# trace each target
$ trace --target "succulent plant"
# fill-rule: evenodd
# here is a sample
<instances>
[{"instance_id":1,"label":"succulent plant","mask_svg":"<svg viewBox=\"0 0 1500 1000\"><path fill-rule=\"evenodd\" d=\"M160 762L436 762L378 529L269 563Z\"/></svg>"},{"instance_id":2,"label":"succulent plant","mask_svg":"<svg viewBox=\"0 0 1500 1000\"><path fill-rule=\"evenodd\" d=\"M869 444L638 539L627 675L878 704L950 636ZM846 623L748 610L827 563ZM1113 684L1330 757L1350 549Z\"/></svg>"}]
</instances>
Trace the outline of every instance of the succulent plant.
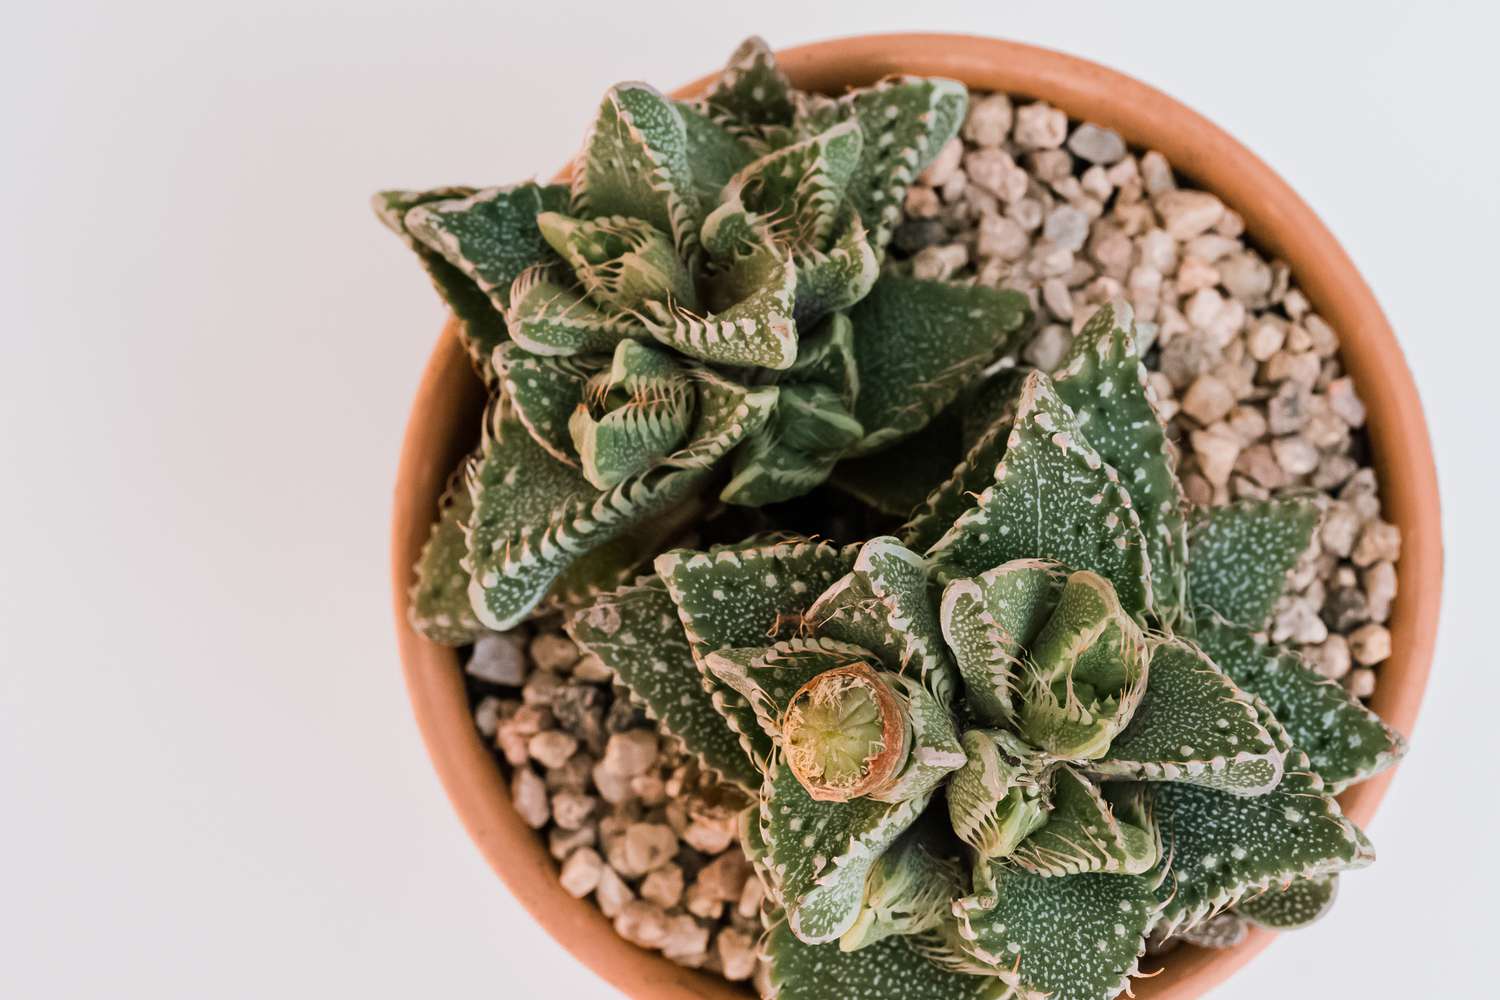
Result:
<instances>
[{"instance_id":1,"label":"succulent plant","mask_svg":"<svg viewBox=\"0 0 1500 1000\"><path fill-rule=\"evenodd\" d=\"M479 627L509 629L540 605L566 602L624 581L703 506L715 500L754 507L798 497L826 480L838 461L890 448L920 431L1014 343L1031 314L1017 292L881 274L881 265L909 183L956 131L966 108L966 90L952 81L901 76L832 99L795 90L762 42L751 38L700 101L675 101L643 83L621 83L605 94L567 184L383 192L374 199L378 214L418 255L459 322L462 340L494 393L480 447L463 468L463 488L450 494L420 565L411 618L431 639L463 643Z\"/></svg>"},{"instance_id":2,"label":"succulent plant","mask_svg":"<svg viewBox=\"0 0 1500 1000\"><path fill-rule=\"evenodd\" d=\"M782 535L657 556L653 574L598 597L570 620L572 636L609 666L641 705L705 767L756 797L742 821L741 840L768 889L766 952L779 997L1050 997L1054 1000L1107 1000L1127 989L1150 940L1232 945L1250 922L1285 929L1316 919L1333 900L1338 874L1374 858L1367 837L1342 814L1332 794L1389 766L1403 751L1402 739L1339 687L1263 637L1273 605L1318 522L1311 503L1287 499L1190 511L1177 485L1173 454L1152 407L1127 307L1103 306L1084 327L1058 374L998 372L960 402L967 455L896 533L849 545Z\"/></svg>"}]
</instances>

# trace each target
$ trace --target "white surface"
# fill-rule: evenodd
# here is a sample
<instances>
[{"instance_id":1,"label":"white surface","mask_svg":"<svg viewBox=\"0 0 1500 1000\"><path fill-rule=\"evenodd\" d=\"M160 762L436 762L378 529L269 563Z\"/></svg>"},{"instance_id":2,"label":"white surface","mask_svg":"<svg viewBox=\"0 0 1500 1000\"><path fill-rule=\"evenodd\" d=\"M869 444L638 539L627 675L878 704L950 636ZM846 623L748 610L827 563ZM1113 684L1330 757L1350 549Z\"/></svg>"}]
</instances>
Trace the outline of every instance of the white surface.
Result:
<instances>
[{"instance_id":1,"label":"white surface","mask_svg":"<svg viewBox=\"0 0 1500 1000\"><path fill-rule=\"evenodd\" d=\"M1381 862L1351 878L1331 919L1280 942L1215 998L1481 996L1493 985L1496 675L1490 628L1495 618L1496 248L1496 17L1490 5L1378 3L1124 4L624 2L591 9L553 0L520 5L262 0L256 3L23 4L7 14L0 55L6 219L0 230L0 752L0 995L14 997L615 996L532 924L489 872L450 811L418 741L397 670L386 589L387 517L399 432L442 314L413 260L371 218L364 199L378 187L504 182L550 172L572 152L600 92L620 78L674 85L712 69L750 31L781 45L863 31L923 28L1001 34L1096 58L1179 95L1257 150L1324 215L1383 299L1423 390L1442 465L1450 559L1439 661L1413 752L1372 830Z\"/></svg>"}]
</instances>

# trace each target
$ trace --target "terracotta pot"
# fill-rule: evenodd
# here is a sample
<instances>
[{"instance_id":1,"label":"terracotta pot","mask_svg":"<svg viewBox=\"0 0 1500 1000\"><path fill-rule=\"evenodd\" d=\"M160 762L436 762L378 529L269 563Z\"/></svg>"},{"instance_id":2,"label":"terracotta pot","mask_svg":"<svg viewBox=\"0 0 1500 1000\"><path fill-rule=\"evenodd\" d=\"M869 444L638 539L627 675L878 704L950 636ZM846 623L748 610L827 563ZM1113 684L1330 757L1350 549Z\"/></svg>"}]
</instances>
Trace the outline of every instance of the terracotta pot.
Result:
<instances>
[{"instance_id":1,"label":"terracotta pot","mask_svg":"<svg viewBox=\"0 0 1500 1000\"><path fill-rule=\"evenodd\" d=\"M781 64L799 87L832 93L895 73L946 76L977 90L998 90L1047 101L1076 117L1116 129L1133 146L1160 150L1181 174L1218 195L1244 218L1248 234L1261 249L1288 262L1302 290L1342 338L1342 358L1368 408L1368 427L1387 516L1402 529L1398 595L1390 619L1393 648L1370 706L1402 733L1410 735L1427 682L1438 616L1442 558L1436 476L1424 415L1397 341L1371 292L1337 242L1304 202L1276 174L1227 134L1185 106L1140 82L1084 60L1017 43L958 35L887 35L850 38L802 46L779 53ZM751 990L688 970L624 942L592 904L566 895L542 839L523 824L511 806L507 782L474 729L456 652L426 641L407 626L405 607L411 573L448 474L476 440L484 394L450 326L438 340L413 406L396 481L392 548L395 618L406 680L420 729L452 803L488 861L533 916L571 952L626 995L654 1000L744 1000ZM1170 955L1160 976L1135 983L1135 995L1146 1000L1184 1000L1204 994L1268 945L1273 935L1257 930L1244 944L1225 953L1184 948ZM1393 776L1388 773L1345 792L1340 801L1356 822L1368 823ZM677 97L700 93L710 77L678 90Z\"/></svg>"}]
</instances>

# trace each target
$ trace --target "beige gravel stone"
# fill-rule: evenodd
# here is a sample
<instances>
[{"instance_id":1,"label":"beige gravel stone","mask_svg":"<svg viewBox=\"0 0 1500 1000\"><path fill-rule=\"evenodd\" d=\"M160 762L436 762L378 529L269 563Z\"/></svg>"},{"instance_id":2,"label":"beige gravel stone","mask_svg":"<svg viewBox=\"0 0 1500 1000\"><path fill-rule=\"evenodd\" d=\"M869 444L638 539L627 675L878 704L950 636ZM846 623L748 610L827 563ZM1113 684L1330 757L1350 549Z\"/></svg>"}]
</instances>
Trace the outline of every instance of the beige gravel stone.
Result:
<instances>
[{"instance_id":1,"label":"beige gravel stone","mask_svg":"<svg viewBox=\"0 0 1500 1000\"><path fill-rule=\"evenodd\" d=\"M1174 239L1185 241L1206 232L1214 226L1224 214L1224 207L1221 201L1211 193L1195 190L1179 189L1167 191L1156 197L1154 205L1165 229Z\"/></svg>"},{"instance_id":2,"label":"beige gravel stone","mask_svg":"<svg viewBox=\"0 0 1500 1000\"><path fill-rule=\"evenodd\" d=\"M549 820L550 812L546 787L541 778L527 766L517 767L512 777L511 786L512 800L517 812L525 823L534 829L541 829Z\"/></svg>"},{"instance_id":3,"label":"beige gravel stone","mask_svg":"<svg viewBox=\"0 0 1500 1000\"><path fill-rule=\"evenodd\" d=\"M1387 628L1383 625L1373 622L1362 626L1349 635L1349 646L1354 660L1362 666L1373 666L1388 658L1391 651L1391 637Z\"/></svg>"},{"instance_id":4,"label":"beige gravel stone","mask_svg":"<svg viewBox=\"0 0 1500 1000\"><path fill-rule=\"evenodd\" d=\"M603 860L596 851L588 847L583 847L573 852L562 865L559 876L559 882L568 893L576 898L582 898L595 891L599 884L604 867Z\"/></svg>"},{"instance_id":5,"label":"beige gravel stone","mask_svg":"<svg viewBox=\"0 0 1500 1000\"><path fill-rule=\"evenodd\" d=\"M1014 140L1021 149L1054 149L1062 145L1067 135L1067 115L1042 101L1022 106L1015 111Z\"/></svg>"}]
</instances>

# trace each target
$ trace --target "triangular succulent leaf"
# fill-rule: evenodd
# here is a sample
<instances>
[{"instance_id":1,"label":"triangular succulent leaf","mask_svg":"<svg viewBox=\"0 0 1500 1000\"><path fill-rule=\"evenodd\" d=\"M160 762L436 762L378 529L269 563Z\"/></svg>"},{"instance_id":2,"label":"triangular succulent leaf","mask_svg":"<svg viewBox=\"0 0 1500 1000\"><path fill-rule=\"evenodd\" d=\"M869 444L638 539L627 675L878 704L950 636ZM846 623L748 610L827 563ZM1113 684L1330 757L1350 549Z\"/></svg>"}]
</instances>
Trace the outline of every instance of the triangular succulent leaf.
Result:
<instances>
[{"instance_id":1,"label":"triangular succulent leaf","mask_svg":"<svg viewBox=\"0 0 1500 1000\"><path fill-rule=\"evenodd\" d=\"M765 861L781 890L790 928L802 940L813 945L835 940L853 926L863 904L865 879L872 865L917 818L927 803L927 795L893 804L862 797L840 802L815 800L784 762L773 767L762 791L762 833L768 849Z\"/></svg>"},{"instance_id":2,"label":"triangular succulent leaf","mask_svg":"<svg viewBox=\"0 0 1500 1000\"><path fill-rule=\"evenodd\" d=\"M590 300L558 267L539 265L521 272L511 286L506 320L512 339L529 353L541 356L564 356L613 350L617 344L626 339L646 340L651 336L645 325L633 314L605 309Z\"/></svg>"},{"instance_id":3,"label":"triangular succulent leaf","mask_svg":"<svg viewBox=\"0 0 1500 1000\"><path fill-rule=\"evenodd\" d=\"M986 725L1001 725L1013 720L1014 692L1023 655L1045 626L1062 590L1066 572L1059 564L1043 560L1018 558L977 576L948 582L940 602L940 623L947 646L952 651L964 684L967 707L975 719Z\"/></svg>"},{"instance_id":4,"label":"triangular succulent leaf","mask_svg":"<svg viewBox=\"0 0 1500 1000\"><path fill-rule=\"evenodd\" d=\"M996 969L1011 970L1019 987L1056 1000L1103 1000L1117 996L1138 972L1138 960L1144 952L1145 934L1156 909L1153 877L1090 873L1047 878L1006 864L991 868L991 884L955 904L962 936L971 955Z\"/></svg>"},{"instance_id":5,"label":"triangular succulent leaf","mask_svg":"<svg viewBox=\"0 0 1500 1000\"><path fill-rule=\"evenodd\" d=\"M867 432L856 453L874 452L919 431L953 400L992 361L1011 346L1031 316L1025 297L1016 292L886 275L851 310L860 390L855 415Z\"/></svg>"},{"instance_id":6,"label":"triangular succulent leaf","mask_svg":"<svg viewBox=\"0 0 1500 1000\"><path fill-rule=\"evenodd\" d=\"M1406 743L1398 733L1356 699L1343 686L1318 674L1296 652L1272 645L1246 627L1234 625L1211 616L1199 616L1195 641L1238 686L1262 699L1285 728L1295 748L1307 754L1312 767L1334 792L1377 774L1394 764L1405 753Z\"/></svg>"},{"instance_id":7,"label":"triangular succulent leaf","mask_svg":"<svg viewBox=\"0 0 1500 1000\"><path fill-rule=\"evenodd\" d=\"M966 759L946 788L947 807L953 832L983 859L1001 859L1009 856L1024 839L1046 821L1052 776L1042 755L1005 730L971 729L962 734L961 743Z\"/></svg>"},{"instance_id":8,"label":"triangular succulent leaf","mask_svg":"<svg viewBox=\"0 0 1500 1000\"><path fill-rule=\"evenodd\" d=\"M851 569L858 549L804 539L778 541L752 541L702 552L676 550L660 555L655 568L667 584L696 655L701 658L718 649L759 646L803 633L808 626L803 615L824 589Z\"/></svg>"},{"instance_id":9,"label":"triangular succulent leaf","mask_svg":"<svg viewBox=\"0 0 1500 1000\"><path fill-rule=\"evenodd\" d=\"M865 895L860 914L854 925L839 938L839 949L846 951L860 950L895 935L916 935L935 929L951 918L951 903L960 893L966 877L953 850L953 843L930 812L894 843L874 865L866 882Z\"/></svg>"},{"instance_id":10,"label":"triangular succulent leaf","mask_svg":"<svg viewBox=\"0 0 1500 1000\"><path fill-rule=\"evenodd\" d=\"M951 528L960 515L975 506L977 497L994 482L995 471L1002 459L1010 436L1021 389L1023 372L1019 369L1011 368L985 383L993 388L989 394L1005 400L984 429L966 447L962 458L929 492L921 504L915 507L899 535L907 545L917 551L927 551ZM963 439L968 440L969 410L962 415Z\"/></svg>"},{"instance_id":11,"label":"triangular succulent leaf","mask_svg":"<svg viewBox=\"0 0 1500 1000\"><path fill-rule=\"evenodd\" d=\"M1235 911L1260 926L1275 930L1297 929L1314 923L1331 909L1337 895L1339 875L1334 874L1317 877L1295 879L1287 886L1271 887L1259 895L1245 899L1237 905Z\"/></svg>"},{"instance_id":12,"label":"triangular succulent leaf","mask_svg":"<svg viewBox=\"0 0 1500 1000\"><path fill-rule=\"evenodd\" d=\"M1083 760L1103 757L1110 743L1129 721L1146 688L1148 655L1145 639L1120 604L1112 586L1102 577L1087 570L1071 573L1043 626L1027 649L1028 660L1019 683L1018 731L1028 742L1061 759Z\"/></svg>"},{"instance_id":13,"label":"triangular succulent leaf","mask_svg":"<svg viewBox=\"0 0 1500 1000\"><path fill-rule=\"evenodd\" d=\"M1013 1000L1013 990L997 977L952 972L929 961L902 936L888 937L856 951L843 951L835 944L810 945L800 940L783 921L771 929L764 949L769 962L771 996L777 1000L827 1000L833 996L845 1000L888 1000L891 996L922 1000Z\"/></svg>"},{"instance_id":14,"label":"triangular succulent leaf","mask_svg":"<svg viewBox=\"0 0 1500 1000\"><path fill-rule=\"evenodd\" d=\"M1265 795L1246 797L1179 782L1136 785L1160 830L1164 850L1171 854L1173 879L1163 886L1162 930L1168 934L1197 923L1252 894L1303 877L1316 877L1365 866L1373 860L1373 850L1367 838L1342 812L1301 751L1295 750L1283 729L1275 723L1268 728L1285 756L1285 772L1278 787ZM1270 712L1256 706L1263 719L1271 719Z\"/></svg>"},{"instance_id":15,"label":"triangular succulent leaf","mask_svg":"<svg viewBox=\"0 0 1500 1000\"><path fill-rule=\"evenodd\" d=\"M574 214L592 217L618 215L641 219L671 236L680 252L689 257L697 251L698 231L704 211L693 177L693 166L688 155L687 129L675 103L644 83L623 83L611 88L602 101L573 176L571 206Z\"/></svg>"},{"instance_id":16,"label":"triangular succulent leaf","mask_svg":"<svg viewBox=\"0 0 1500 1000\"><path fill-rule=\"evenodd\" d=\"M1320 518L1316 507L1307 499L1278 499L1267 501L1243 501L1196 511L1189 525L1188 593L1192 605L1209 609L1226 620L1261 630L1267 625L1275 602L1285 590L1288 575L1309 545Z\"/></svg>"},{"instance_id":17,"label":"triangular succulent leaf","mask_svg":"<svg viewBox=\"0 0 1500 1000\"><path fill-rule=\"evenodd\" d=\"M1147 828L1119 819L1098 789L1090 780L1070 767L1062 766L1057 769L1053 779L1052 806L1044 824L1024 839L1010 856L1014 863L1038 875L1061 876L1093 872L1138 875L1153 869L1159 860L1159 851L1154 828Z\"/></svg>"},{"instance_id":18,"label":"triangular succulent leaf","mask_svg":"<svg viewBox=\"0 0 1500 1000\"><path fill-rule=\"evenodd\" d=\"M439 502L439 515L432 527L414 569L415 578L409 593L408 620L413 628L431 641L452 646L468 644L484 629L470 606L468 595L469 575L463 564L467 546L464 531L472 510L472 501L460 476L454 476Z\"/></svg>"},{"instance_id":19,"label":"triangular succulent leaf","mask_svg":"<svg viewBox=\"0 0 1500 1000\"><path fill-rule=\"evenodd\" d=\"M595 488L606 489L646 470L679 448L688 436L694 415L696 394L693 381L667 351L629 340L617 344L610 368L592 376L586 384L583 404L576 405L568 421L569 434L584 475Z\"/></svg>"},{"instance_id":20,"label":"triangular succulent leaf","mask_svg":"<svg viewBox=\"0 0 1500 1000\"><path fill-rule=\"evenodd\" d=\"M1091 763L1090 768L1105 777L1193 783L1239 795L1260 795L1276 787L1282 776L1283 757L1251 700L1195 646L1178 639L1162 639L1153 643L1146 691L1128 726L1114 739L1105 758Z\"/></svg>"},{"instance_id":21,"label":"triangular succulent leaf","mask_svg":"<svg viewBox=\"0 0 1500 1000\"><path fill-rule=\"evenodd\" d=\"M516 416L539 445L558 461L576 467L579 460L569 432L569 422L578 406L589 378L597 372L597 364L582 359L536 356L524 350L516 342L508 341L497 346L493 356L493 367Z\"/></svg>"},{"instance_id":22,"label":"triangular succulent leaf","mask_svg":"<svg viewBox=\"0 0 1500 1000\"><path fill-rule=\"evenodd\" d=\"M790 83L778 65L774 54L762 38L751 36L737 47L719 78L711 85L706 100L708 108L741 126L790 125L794 114L793 91Z\"/></svg>"},{"instance_id":23,"label":"triangular succulent leaf","mask_svg":"<svg viewBox=\"0 0 1500 1000\"><path fill-rule=\"evenodd\" d=\"M593 604L577 613L568 624L570 633L583 649L599 657L654 719L706 768L754 794L762 778L746 746L705 685L664 584L654 576L598 598Z\"/></svg>"},{"instance_id":24,"label":"triangular succulent leaf","mask_svg":"<svg viewBox=\"0 0 1500 1000\"><path fill-rule=\"evenodd\" d=\"M1125 611L1139 620L1151 606L1149 562L1137 516L1115 473L1087 443L1071 410L1057 397L1047 376L1035 371L1026 378L1004 456L990 485L928 553L949 577L972 576L1015 558L1049 558L1075 569L1090 570L1110 580Z\"/></svg>"},{"instance_id":25,"label":"triangular succulent leaf","mask_svg":"<svg viewBox=\"0 0 1500 1000\"><path fill-rule=\"evenodd\" d=\"M765 422L774 403L774 390L748 390L705 372L699 374L698 413L689 443L647 472L602 492L590 485L580 472L552 459L502 406L493 410L479 458L469 464L468 483L475 506L469 529L470 599L476 613L486 626L500 630L514 626L542 599L567 566L581 556L680 504L702 487L714 462Z\"/></svg>"},{"instance_id":26,"label":"triangular succulent leaf","mask_svg":"<svg viewBox=\"0 0 1500 1000\"><path fill-rule=\"evenodd\" d=\"M755 151L746 143L737 138L725 124L715 119L692 104L677 102L676 107L684 125L689 159L693 168L693 179L701 203L706 206L715 204L721 191L731 178L755 158Z\"/></svg>"},{"instance_id":27,"label":"triangular succulent leaf","mask_svg":"<svg viewBox=\"0 0 1500 1000\"><path fill-rule=\"evenodd\" d=\"M1147 543L1158 615L1165 622L1176 622L1185 604L1186 543L1184 510L1186 501L1175 470L1174 455L1148 393L1145 368L1139 359L1129 305L1102 305L1080 331L1061 370L1053 376L1058 395L1073 409L1089 442L1105 462L1114 467L1130 494Z\"/></svg>"}]
</instances>

